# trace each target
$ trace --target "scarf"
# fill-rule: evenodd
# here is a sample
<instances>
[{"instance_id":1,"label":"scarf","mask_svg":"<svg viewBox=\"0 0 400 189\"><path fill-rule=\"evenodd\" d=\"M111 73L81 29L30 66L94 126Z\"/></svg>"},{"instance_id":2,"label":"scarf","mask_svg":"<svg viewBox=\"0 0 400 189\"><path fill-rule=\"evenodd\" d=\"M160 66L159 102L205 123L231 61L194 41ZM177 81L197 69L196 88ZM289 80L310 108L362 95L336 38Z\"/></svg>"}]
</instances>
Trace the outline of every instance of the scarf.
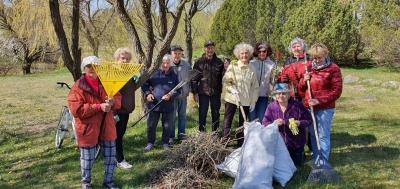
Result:
<instances>
[{"instance_id":1,"label":"scarf","mask_svg":"<svg viewBox=\"0 0 400 189\"><path fill-rule=\"evenodd\" d=\"M329 56L328 55L325 59L325 60L321 65L317 65L313 60L312 62L312 68L316 70L319 70L327 67L331 64Z\"/></svg>"},{"instance_id":2,"label":"scarf","mask_svg":"<svg viewBox=\"0 0 400 189\"><path fill-rule=\"evenodd\" d=\"M87 74L85 74L85 78L86 80L89 84L95 91L97 93L99 93L99 81L98 77L96 80L91 79Z\"/></svg>"}]
</instances>

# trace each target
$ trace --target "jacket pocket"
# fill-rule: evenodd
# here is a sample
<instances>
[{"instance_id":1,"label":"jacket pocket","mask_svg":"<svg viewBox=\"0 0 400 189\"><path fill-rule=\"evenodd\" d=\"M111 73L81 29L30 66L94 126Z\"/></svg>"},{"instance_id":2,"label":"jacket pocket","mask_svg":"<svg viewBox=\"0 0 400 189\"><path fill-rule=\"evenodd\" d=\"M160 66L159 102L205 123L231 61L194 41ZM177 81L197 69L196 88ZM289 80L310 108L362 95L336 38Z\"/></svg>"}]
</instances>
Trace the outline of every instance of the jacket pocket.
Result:
<instances>
[{"instance_id":1,"label":"jacket pocket","mask_svg":"<svg viewBox=\"0 0 400 189\"><path fill-rule=\"evenodd\" d=\"M89 126L89 124L85 124L84 131L83 129L83 134L81 135L85 136L86 133Z\"/></svg>"}]
</instances>

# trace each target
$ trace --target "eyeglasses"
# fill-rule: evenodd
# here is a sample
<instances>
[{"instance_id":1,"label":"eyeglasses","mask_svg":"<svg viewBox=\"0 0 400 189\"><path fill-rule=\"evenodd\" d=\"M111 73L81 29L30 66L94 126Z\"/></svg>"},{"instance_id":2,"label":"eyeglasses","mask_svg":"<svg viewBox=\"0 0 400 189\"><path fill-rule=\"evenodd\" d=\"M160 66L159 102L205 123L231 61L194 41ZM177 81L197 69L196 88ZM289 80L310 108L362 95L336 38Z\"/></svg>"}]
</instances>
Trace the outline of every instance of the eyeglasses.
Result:
<instances>
[{"instance_id":1,"label":"eyeglasses","mask_svg":"<svg viewBox=\"0 0 400 189\"><path fill-rule=\"evenodd\" d=\"M266 53L268 51L258 51L258 53Z\"/></svg>"}]
</instances>

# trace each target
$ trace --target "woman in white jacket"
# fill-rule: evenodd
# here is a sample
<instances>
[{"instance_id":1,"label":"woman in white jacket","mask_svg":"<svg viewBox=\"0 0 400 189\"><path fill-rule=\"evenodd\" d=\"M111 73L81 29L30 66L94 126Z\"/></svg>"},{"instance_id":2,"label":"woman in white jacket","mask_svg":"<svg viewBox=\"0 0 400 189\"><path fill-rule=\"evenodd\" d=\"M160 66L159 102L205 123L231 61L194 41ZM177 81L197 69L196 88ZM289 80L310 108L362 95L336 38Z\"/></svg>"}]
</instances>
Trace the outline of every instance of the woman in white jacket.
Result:
<instances>
[{"instance_id":1,"label":"woman in white jacket","mask_svg":"<svg viewBox=\"0 0 400 189\"><path fill-rule=\"evenodd\" d=\"M254 110L255 104L257 102L259 93L259 85L257 79L257 74L254 66L250 64L250 59L252 54L254 50L252 46L245 43L241 43L236 45L233 52L238 60L236 63L231 63L227 69L225 74L223 78L223 84L226 91L224 98L225 102L225 110L223 128L223 136L226 140L230 135L231 128L234 115L236 111L238 105L238 99L234 96L237 94L242 105L246 115L243 116L241 110L239 117L239 126L242 126L245 121L243 117L247 117L249 112ZM243 145L244 137L243 132L236 133L237 144L239 147Z\"/></svg>"},{"instance_id":2,"label":"woman in white jacket","mask_svg":"<svg viewBox=\"0 0 400 189\"><path fill-rule=\"evenodd\" d=\"M254 110L249 113L249 121L252 121L258 118L260 123L262 121L266 110L268 105L268 100L270 92L271 77L272 77L274 66L275 68L275 63L270 60L269 56L273 55L272 54L272 49L268 43L262 42L258 42L254 48L256 49L253 54L254 58L250 63L255 67L257 75L257 80L259 84L259 97L255 105Z\"/></svg>"}]
</instances>

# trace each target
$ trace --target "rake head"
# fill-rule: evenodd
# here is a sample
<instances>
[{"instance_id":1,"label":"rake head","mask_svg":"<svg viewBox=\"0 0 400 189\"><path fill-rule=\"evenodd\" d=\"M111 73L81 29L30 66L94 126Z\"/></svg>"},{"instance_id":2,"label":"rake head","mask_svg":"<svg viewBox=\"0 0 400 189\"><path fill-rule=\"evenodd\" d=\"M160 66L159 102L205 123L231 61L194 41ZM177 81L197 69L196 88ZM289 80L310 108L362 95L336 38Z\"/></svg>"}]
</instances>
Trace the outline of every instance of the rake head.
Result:
<instances>
[{"instance_id":1,"label":"rake head","mask_svg":"<svg viewBox=\"0 0 400 189\"><path fill-rule=\"evenodd\" d=\"M112 97L131 79L134 75L138 73L143 65L141 64L124 63L110 62L104 62L100 63L94 63L92 64L94 69L106 91L108 96Z\"/></svg>"},{"instance_id":2,"label":"rake head","mask_svg":"<svg viewBox=\"0 0 400 189\"><path fill-rule=\"evenodd\" d=\"M342 179L337 173L334 169L328 162L324 156L320 153L319 154L319 155L316 162L315 162L311 171L309 175L308 180L309 182L320 183L333 182L338 181L342 181Z\"/></svg>"}]
</instances>

